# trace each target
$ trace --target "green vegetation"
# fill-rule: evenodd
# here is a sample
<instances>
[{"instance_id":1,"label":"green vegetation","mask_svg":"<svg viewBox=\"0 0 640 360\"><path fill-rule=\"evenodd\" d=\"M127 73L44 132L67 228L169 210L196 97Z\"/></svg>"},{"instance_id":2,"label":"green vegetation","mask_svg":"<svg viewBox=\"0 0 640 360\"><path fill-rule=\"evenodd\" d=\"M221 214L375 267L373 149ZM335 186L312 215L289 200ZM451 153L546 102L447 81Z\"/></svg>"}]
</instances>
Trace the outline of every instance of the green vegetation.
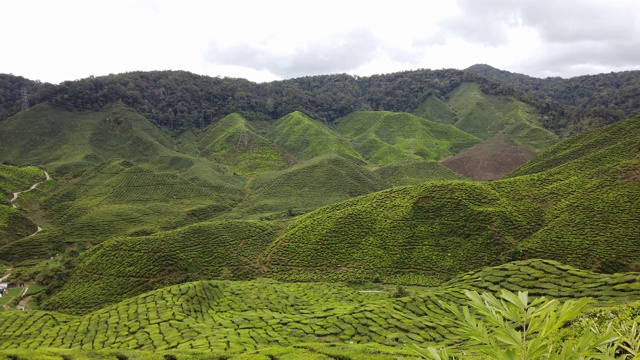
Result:
<instances>
[{"instance_id":1,"label":"green vegetation","mask_svg":"<svg viewBox=\"0 0 640 360\"><path fill-rule=\"evenodd\" d=\"M229 166L231 171L240 175L245 175L262 172L280 170L287 166L286 155L273 144L250 128L245 119L237 114L232 114L211 125L199 139L199 143L202 154L221 164Z\"/></svg>"},{"instance_id":2,"label":"green vegetation","mask_svg":"<svg viewBox=\"0 0 640 360\"><path fill-rule=\"evenodd\" d=\"M598 308L564 326L552 341L576 338L591 317L601 325L611 320L620 328L639 315L640 274L626 272L640 270L640 157L640 118L623 121L551 146L558 137L539 126L550 123L536 108L520 101L527 96L499 84L468 73L446 70L409 72L360 79L344 75L305 78L267 84L201 77L182 72L131 73L48 86L24 83L42 90L30 111L16 112L0 102L0 158L4 163L44 167L55 178L21 197L15 209L7 203L11 193L42 179L42 170L0 165L0 261L13 268L11 281L30 285L23 299L12 289L0 316L0 357L84 358L277 358L383 359L418 356L404 345L472 347L457 330L461 325L445 315L465 303L464 289L495 294L505 290L583 304L579 298L590 296ZM441 165L471 154L463 165L497 163L518 166L533 150L541 154L506 179L482 183L468 181ZM512 156L524 147L529 149L519 161ZM45 230L30 237L37 223ZM26 312L15 310L20 301Z\"/></svg>"},{"instance_id":3,"label":"green vegetation","mask_svg":"<svg viewBox=\"0 0 640 360\"><path fill-rule=\"evenodd\" d=\"M412 160L438 160L462 150L479 142L477 138L461 131L452 126L440 124L406 113L396 113L380 111L359 111L351 114L339 120L336 131L354 140L357 149L366 160L378 165L386 165L407 159Z\"/></svg>"},{"instance_id":4,"label":"green vegetation","mask_svg":"<svg viewBox=\"0 0 640 360\"><path fill-rule=\"evenodd\" d=\"M636 341L636 335L632 339L616 342L618 338L610 328L603 333L596 329L585 333L578 339L563 339L560 344L558 333L567 322L573 320L586 309L589 299L570 300L562 304L556 300L549 300L544 297L530 300L526 291L519 291L517 295L509 291L503 290L498 299L492 293L479 293L465 290L465 295L469 298L468 305L459 307L455 304L443 304L454 316L453 320L463 338L469 339L469 355L497 360L518 359L551 359L616 358L615 354L628 349L631 343ZM441 353L432 346L425 351L418 347L418 352L429 358L438 360L450 358L445 350ZM619 357L625 359L627 355Z\"/></svg>"},{"instance_id":5,"label":"green vegetation","mask_svg":"<svg viewBox=\"0 0 640 360\"><path fill-rule=\"evenodd\" d=\"M13 208L10 204L14 192L28 190L30 186L38 181L44 180L44 175L42 170L34 166L24 167L17 167L0 164L0 196L3 200L0 200L0 247L27 236L34 233L38 227L29 219L21 209Z\"/></svg>"},{"instance_id":6,"label":"green vegetation","mask_svg":"<svg viewBox=\"0 0 640 360\"><path fill-rule=\"evenodd\" d=\"M536 220L496 192L487 184L466 182L435 182L412 187L393 188L325 207L297 219L277 241L267 255L270 276L286 281L303 281L316 280L331 281L378 280L387 283L419 284L426 285L436 284L459 273L483 266L501 264L504 260L502 255L514 246L515 239L525 238L536 230Z\"/></svg>"},{"instance_id":7,"label":"green vegetation","mask_svg":"<svg viewBox=\"0 0 640 360\"><path fill-rule=\"evenodd\" d=\"M425 182L430 181L457 180L464 180L464 176L447 168L440 163L435 161L410 161L384 166L373 171L394 186L415 185L419 185Z\"/></svg>"},{"instance_id":8,"label":"green vegetation","mask_svg":"<svg viewBox=\"0 0 640 360\"><path fill-rule=\"evenodd\" d=\"M389 184L375 173L371 173L352 161L333 154L323 155L281 171L262 174L256 177L250 184L248 195L243 203L235 211L246 216L268 218L286 218L309 212L326 205L340 202L356 196L362 195L388 188Z\"/></svg>"},{"instance_id":9,"label":"green vegetation","mask_svg":"<svg viewBox=\"0 0 640 360\"><path fill-rule=\"evenodd\" d=\"M44 180L43 170L33 166L25 167L17 167L1 164L0 165L0 192L4 200L7 204L12 197L12 192L26 190L34 183L38 180Z\"/></svg>"},{"instance_id":10,"label":"green vegetation","mask_svg":"<svg viewBox=\"0 0 640 360\"><path fill-rule=\"evenodd\" d=\"M361 159L360 155L351 145L346 139L341 137L328 127L312 119L300 112L297 111L287 115L275 122L269 130L268 136L273 142L298 158L307 160L317 156L333 153L349 159Z\"/></svg>"},{"instance_id":11,"label":"green vegetation","mask_svg":"<svg viewBox=\"0 0 640 360\"><path fill-rule=\"evenodd\" d=\"M446 103L434 95L430 95L427 99L420 107L413 112L416 115L432 121L444 124L453 125L457 122L457 115Z\"/></svg>"},{"instance_id":12,"label":"green vegetation","mask_svg":"<svg viewBox=\"0 0 640 360\"><path fill-rule=\"evenodd\" d=\"M85 253L70 279L60 291L42 305L43 309L58 310L71 313L80 313L122 300L149 290L197 279L253 279L263 274L260 261L262 253L273 241L276 237L277 226L267 223L247 221L225 221L221 222L200 223L176 230L138 237L115 237L92 248Z\"/></svg>"},{"instance_id":13,"label":"green vegetation","mask_svg":"<svg viewBox=\"0 0 640 360\"><path fill-rule=\"evenodd\" d=\"M42 311L19 312L13 311L0 314L0 350L10 354L11 349L31 349L56 348L89 351L115 349L123 351L137 350L179 354L197 351L230 356L242 353L257 357L270 351L290 352L292 347L306 350L317 349L320 354L332 353L355 358L367 358L367 350L384 358L412 355L408 344L450 346L460 342L459 326L449 318L447 307L443 303L460 305L465 303L464 289L481 289L488 280L496 283L495 292L503 284L552 298L554 292L570 294L570 298L558 297L565 301L577 297L570 289L582 289L593 292L597 305L609 304L617 307L597 309L595 314L638 312L638 304L623 310L619 305L640 295L639 273L607 275L592 273L550 261L527 260L467 274L438 288L426 289L412 288L408 297L395 298L388 292L362 292L342 284L318 283L282 283L267 279L248 281L202 281L179 284L145 293L80 316L74 316ZM531 287L518 284L518 279L531 278ZM618 288L618 284L630 285L627 289Z\"/></svg>"},{"instance_id":14,"label":"green vegetation","mask_svg":"<svg viewBox=\"0 0 640 360\"><path fill-rule=\"evenodd\" d=\"M515 145L522 146L538 152L557 142L558 137L549 131L540 127L534 108L521 102L513 100L509 101L498 97L484 94L476 83L464 83L452 93L448 104L457 114L459 120L455 123L456 127L482 139L488 139L494 135L502 133L506 135L507 141Z\"/></svg>"}]
</instances>

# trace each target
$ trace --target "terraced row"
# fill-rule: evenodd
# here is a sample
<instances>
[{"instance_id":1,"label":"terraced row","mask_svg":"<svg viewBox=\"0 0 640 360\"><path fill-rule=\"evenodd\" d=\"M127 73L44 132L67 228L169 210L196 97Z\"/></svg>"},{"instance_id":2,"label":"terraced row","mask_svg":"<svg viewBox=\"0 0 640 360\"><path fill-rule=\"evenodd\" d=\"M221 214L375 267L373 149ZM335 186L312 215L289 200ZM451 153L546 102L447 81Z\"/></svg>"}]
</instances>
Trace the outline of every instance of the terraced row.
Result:
<instances>
[{"instance_id":1,"label":"terraced row","mask_svg":"<svg viewBox=\"0 0 640 360\"><path fill-rule=\"evenodd\" d=\"M267 278L244 282L222 281L201 281L182 284L155 290L79 317L35 311L28 313L15 312L0 314L0 349L34 349L45 347L92 350L109 348L151 350L181 349L233 353L259 350L272 346L290 346L302 343L376 343L388 346L401 346L407 343L436 343L443 345L461 341L440 301L460 303L466 300L462 289L496 291L502 287L514 290L527 289L532 295L568 298L589 295L594 297L597 305L615 305L640 297L640 273L605 275L580 270L551 261L527 260L465 274L436 289L412 289L412 297L393 299L385 292L359 292L345 285L322 283L281 283Z\"/></svg>"}]
</instances>

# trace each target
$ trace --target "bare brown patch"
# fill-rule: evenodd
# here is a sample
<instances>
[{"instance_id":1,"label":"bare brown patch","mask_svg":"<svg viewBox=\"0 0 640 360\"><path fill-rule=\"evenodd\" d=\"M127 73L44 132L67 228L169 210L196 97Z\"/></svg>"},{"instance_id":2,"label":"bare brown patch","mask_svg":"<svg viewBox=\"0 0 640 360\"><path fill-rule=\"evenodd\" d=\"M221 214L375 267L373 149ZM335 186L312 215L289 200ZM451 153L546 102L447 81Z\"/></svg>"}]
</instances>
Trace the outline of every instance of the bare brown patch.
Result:
<instances>
[{"instance_id":1,"label":"bare brown patch","mask_svg":"<svg viewBox=\"0 0 640 360\"><path fill-rule=\"evenodd\" d=\"M455 156L447 159L442 162L447 168L478 181L499 179L509 173L536 156L535 152L522 147L507 144L503 135L497 135L479 144L464 150Z\"/></svg>"}]
</instances>

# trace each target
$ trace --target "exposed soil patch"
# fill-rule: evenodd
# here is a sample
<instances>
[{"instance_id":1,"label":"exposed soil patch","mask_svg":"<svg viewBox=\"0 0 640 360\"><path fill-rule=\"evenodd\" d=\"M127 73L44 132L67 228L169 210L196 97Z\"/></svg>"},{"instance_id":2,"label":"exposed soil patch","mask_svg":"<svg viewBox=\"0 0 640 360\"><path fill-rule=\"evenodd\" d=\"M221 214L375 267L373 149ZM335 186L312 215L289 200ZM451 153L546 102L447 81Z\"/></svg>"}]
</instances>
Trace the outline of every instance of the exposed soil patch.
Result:
<instances>
[{"instance_id":1,"label":"exposed soil patch","mask_svg":"<svg viewBox=\"0 0 640 360\"><path fill-rule=\"evenodd\" d=\"M478 181L499 179L509 173L536 156L535 152L522 147L507 144L503 135L497 135L479 144L464 150L455 156L447 159L442 162L447 168Z\"/></svg>"}]
</instances>

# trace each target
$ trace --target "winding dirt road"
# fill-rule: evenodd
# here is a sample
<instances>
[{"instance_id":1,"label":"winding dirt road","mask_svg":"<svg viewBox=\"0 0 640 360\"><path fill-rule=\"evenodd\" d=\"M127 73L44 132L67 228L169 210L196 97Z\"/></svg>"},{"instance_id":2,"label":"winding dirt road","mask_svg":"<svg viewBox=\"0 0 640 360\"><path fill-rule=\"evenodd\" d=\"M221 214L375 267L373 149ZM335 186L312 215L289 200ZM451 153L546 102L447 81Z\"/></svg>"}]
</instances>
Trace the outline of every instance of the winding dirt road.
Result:
<instances>
[{"instance_id":1,"label":"winding dirt road","mask_svg":"<svg viewBox=\"0 0 640 360\"><path fill-rule=\"evenodd\" d=\"M22 191L15 192L13 193L13 197L10 201L11 204L13 208L14 208L18 207L13 203L17 199L20 194L34 190L38 185L50 179L50 175L49 174L46 170L43 170L46 178L42 181L33 184L29 189ZM42 231L42 227L38 226L36 232L28 236L33 236L37 234Z\"/></svg>"}]
</instances>

